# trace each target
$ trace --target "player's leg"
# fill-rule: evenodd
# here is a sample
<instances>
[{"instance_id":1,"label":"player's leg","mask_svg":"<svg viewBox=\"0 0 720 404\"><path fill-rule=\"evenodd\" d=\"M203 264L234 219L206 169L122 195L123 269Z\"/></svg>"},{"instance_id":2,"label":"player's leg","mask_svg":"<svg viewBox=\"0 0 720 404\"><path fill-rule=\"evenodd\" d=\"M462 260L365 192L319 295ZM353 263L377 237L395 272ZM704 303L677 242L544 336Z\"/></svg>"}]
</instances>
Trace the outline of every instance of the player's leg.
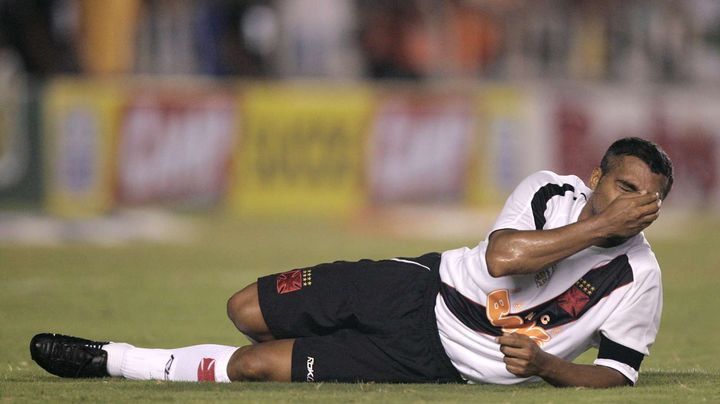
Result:
<instances>
[{"instance_id":1,"label":"player's leg","mask_svg":"<svg viewBox=\"0 0 720 404\"><path fill-rule=\"evenodd\" d=\"M219 345L199 345L175 349L147 349L128 346L116 348L119 344L111 344L103 348L108 352L108 371L110 375L139 380L200 381L228 382L233 381L290 381L290 367L292 354L293 340L277 340L245 346L239 348Z\"/></svg>"},{"instance_id":2,"label":"player's leg","mask_svg":"<svg viewBox=\"0 0 720 404\"><path fill-rule=\"evenodd\" d=\"M291 363L294 340L290 339L284 340L275 340L242 347L238 348L231 357L227 367L227 372L228 376L231 381L276 381L287 382L291 381Z\"/></svg>"},{"instance_id":3,"label":"player's leg","mask_svg":"<svg viewBox=\"0 0 720 404\"><path fill-rule=\"evenodd\" d=\"M111 375L138 380L203 381L227 382L232 381L290 381L290 369L293 340L277 340L245 346L239 348L219 345L200 345L174 349L146 349L133 347L124 351L119 366L111 366L115 343L104 348L109 351L108 360L108 370Z\"/></svg>"},{"instance_id":4,"label":"player's leg","mask_svg":"<svg viewBox=\"0 0 720 404\"><path fill-rule=\"evenodd\" d=\"M30 345L31 357L45 370L58 376L70 378L121 377L136 380L195 381L210 381L225 382L245 380L289 381L292 354L293 340L272 341L239 348L231 346L205 344L172 349L152 349L136 347L125 343L98 342L85 339L54 334L38 334L32 340Z\"/></svg>"},{"instance_id":5,"label":"player's leg","mask_svg":"<svg viewBox=\"0 0 720 404\"><path fill-rule=\"evenodd\" d=\"M238 330L256 342L270 341L274 339L266 323L261 310L259 302L257 283L252 283L230 297L227 303L227 314Z\"/></svg>"},{"instance_id":6,"label":"player's leg","mask_svg":"<svg viewBox=\"0 0 720 404\"><path fill-rule=\"evenodd\" d=\"M128 344L118 343L112 343L102 347L107 354L107 371L110 376L119 377L135 380L197 381L208 381L227 382L231 381L227 373L228 364L237 347L211 344L204 344L171 349L153 349L136 347Z\"/></svg>"}]
</instances>

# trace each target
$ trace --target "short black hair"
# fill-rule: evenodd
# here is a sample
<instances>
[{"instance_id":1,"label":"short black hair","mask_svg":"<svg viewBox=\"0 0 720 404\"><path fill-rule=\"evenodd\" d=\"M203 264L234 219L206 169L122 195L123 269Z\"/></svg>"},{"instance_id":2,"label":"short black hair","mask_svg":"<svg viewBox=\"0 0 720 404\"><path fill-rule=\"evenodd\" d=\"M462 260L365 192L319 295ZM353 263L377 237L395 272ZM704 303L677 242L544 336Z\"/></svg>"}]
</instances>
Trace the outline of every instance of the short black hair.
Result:
<instances>
[{"instance_id":1,"label":"short black hair","mask_svg":"<svg viewBox=\"0 0 720 404\"><path fill-rule=\"evenodd\" d=\"M616 156L633 156L638 158L645 162L653 173L660 174L666 177L666 182L664 187L662 188L660 197L663 199L669 194L673 184L673 165L668 155L664 152L660 146L650 141L636 137L627 137L615 141L608 149L602 159L600 165L603 175L609 172L613 167L613 158Z\"/></svg>"}]
</instances>

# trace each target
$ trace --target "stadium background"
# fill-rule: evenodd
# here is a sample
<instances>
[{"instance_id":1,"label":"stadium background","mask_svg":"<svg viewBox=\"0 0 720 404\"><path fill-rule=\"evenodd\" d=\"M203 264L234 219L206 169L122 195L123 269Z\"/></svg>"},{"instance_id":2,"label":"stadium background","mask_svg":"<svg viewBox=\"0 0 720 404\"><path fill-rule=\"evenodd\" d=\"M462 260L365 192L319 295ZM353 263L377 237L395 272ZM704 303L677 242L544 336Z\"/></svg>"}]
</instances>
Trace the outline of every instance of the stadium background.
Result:
<instances>
[{"instance_id":1,"label":"stadium background","mask_svg":"<svg viewBox=\"0 0 720 404\"><path fill-rule=\"evenodd\" d=\"M401 2L334 0L0 0L0 319L15 326L3 333L2 380L14 382L0 397L32 398L39 391L24 380L67 395L76 384L56 386L28 361L25 344L32 333L47 330L125 338L155 346L209 342L240 343L223 318L225 296L260 274L340 258L380 258L471 245L483 237L502 201L522 177L542 168L586 178L611 140L623 136L642 136L663 144L676 165L676 185L650 235L665 272L666 316L647 397L657 399L662 384L692 383L686 375L705 377L711 387L694 385L701 398L718 398L717 346L702 343L698 336L720 331L713 321L700 327L692 316L712 314L719 286L716 226L720 209L720 3L713 1L410 0ZM307 392L300 387L279 398L286 401ZM174 320L180 312L192 319L191 324ZM216 332L197 332L201 325Z\"/></svg>"}]
</instances>

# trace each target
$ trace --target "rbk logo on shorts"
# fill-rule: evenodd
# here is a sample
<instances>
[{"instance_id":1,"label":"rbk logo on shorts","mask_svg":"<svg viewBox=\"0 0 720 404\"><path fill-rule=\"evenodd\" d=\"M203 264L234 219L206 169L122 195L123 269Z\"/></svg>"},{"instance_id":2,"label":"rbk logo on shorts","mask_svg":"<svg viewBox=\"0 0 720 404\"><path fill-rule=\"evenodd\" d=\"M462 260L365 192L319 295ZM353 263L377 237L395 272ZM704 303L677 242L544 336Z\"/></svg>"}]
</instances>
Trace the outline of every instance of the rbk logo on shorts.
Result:
<instances>
[{"instance_id":1,"label":"rbk logo on shorts","mask_svg":"<svg viewBox=\"0 0 720 404\"><path fill-rule=\"evenodd\" d=\"M309 382L314 382L314 357L309 357L308 355L306 364L307 368L307 372L306 381Z\"/></svg>"},{"instance_id":2,"label":"rbk logo on shorts","mask_svg":"<svg viewBox=\"0 0 720 404\"><path fill-rule=\"evenodd\" d=\"M299 290L303 287L312 285L312 269L297 269L279 274L276 279L277 293L282 294L293 292Z\"/></svg>"},{"instance_id":3,"label":"rbk logo on shorts","mask_svg":"<svg viewBox=\"0 0 720 404\"><path fill-rule=\"evenodd\" d=\"M198 381L215 381L215 359L211 358L203 358L200 363L198 367L197 376Z\"/></svg>"}]
</instances>

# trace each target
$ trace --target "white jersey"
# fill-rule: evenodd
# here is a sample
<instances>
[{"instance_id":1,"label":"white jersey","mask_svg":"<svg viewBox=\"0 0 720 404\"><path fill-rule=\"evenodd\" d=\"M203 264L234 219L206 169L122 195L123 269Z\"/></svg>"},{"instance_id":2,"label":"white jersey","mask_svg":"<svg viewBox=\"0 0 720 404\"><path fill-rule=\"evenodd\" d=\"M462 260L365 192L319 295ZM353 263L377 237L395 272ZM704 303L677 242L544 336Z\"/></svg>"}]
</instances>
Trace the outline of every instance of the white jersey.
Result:
<instances>
[{"instance_id":1,"label":"white jersey","mask_svg":"<svg viewBox=\"0 0 720 404\"><path fill-rule=\"evenodd\" d=\"M495 338L505 332L518 332L531 336L546 352L570 361L591 347L600 347L595 364L610 367L619 371L635 384L640 363L654 341L658 330L662 305L662 289L659 265L642 233L620 245L610 248L591 247L579 252L536 274L494 278L488 272L485 257L487 239L474 248L464 248L443 252L440 266L441 286L435 309L441 341L452 363L468 382L508 384L537 380L538 378L520 378L508 372ZM501 229L533 230L557 228L576 222L592 191L577 176L561 176L549 171L540 171L526 178L510 196L490 232Z\"/></svg>"}]
</instances>

